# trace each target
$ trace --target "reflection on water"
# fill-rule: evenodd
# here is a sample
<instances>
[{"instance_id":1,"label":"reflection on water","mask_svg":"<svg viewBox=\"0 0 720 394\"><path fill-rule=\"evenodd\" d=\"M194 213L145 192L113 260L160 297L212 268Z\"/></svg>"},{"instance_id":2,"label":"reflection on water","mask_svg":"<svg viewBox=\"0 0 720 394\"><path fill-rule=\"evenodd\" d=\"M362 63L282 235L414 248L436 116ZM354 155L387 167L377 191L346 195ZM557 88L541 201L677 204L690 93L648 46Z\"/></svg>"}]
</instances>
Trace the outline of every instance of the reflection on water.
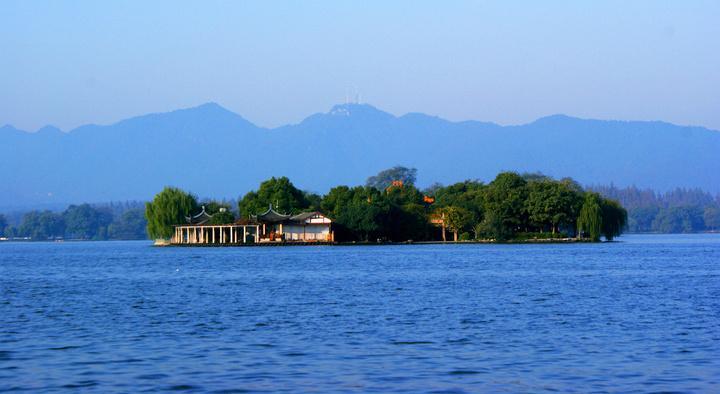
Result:
<instances>
[{"instance_id":1,"label":"reflection on water","mask_svg":"<svg viewBox=\"0 0 720 394\"><path fill-rule=\"evenodd\" d=\"M143 242L0 244L0 390L131 392L144 391L302 391L407 392L676 391L718 392L720 379L720 235L636 236L610 244L536 245L433 245L370 247L211 248L154 248Z\"/></svg>"}]
</instances>

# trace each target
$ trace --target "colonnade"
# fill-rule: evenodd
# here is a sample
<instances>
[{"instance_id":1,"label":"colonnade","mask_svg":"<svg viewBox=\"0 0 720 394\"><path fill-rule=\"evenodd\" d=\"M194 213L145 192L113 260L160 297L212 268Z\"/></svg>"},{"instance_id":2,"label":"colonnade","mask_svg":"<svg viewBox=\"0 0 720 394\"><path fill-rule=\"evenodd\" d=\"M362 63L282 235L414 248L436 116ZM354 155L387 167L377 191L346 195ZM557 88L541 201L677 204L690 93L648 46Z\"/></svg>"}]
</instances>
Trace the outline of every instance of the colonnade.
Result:
<instances>
[{"instance_id":1,"label":"colonnade","mask_svg":"<svg viewBox=\"0 0 720 394\"><path fill-rule=\"evenodd\" d=\"M259 242L260 230L260 225L215 225L217 226L207 225L198 226L190 225L184 225L176 227L171 243L178 244L231 244L248 243L248 237L252 237L252 242Z\"/></svg>"}]
</instances>

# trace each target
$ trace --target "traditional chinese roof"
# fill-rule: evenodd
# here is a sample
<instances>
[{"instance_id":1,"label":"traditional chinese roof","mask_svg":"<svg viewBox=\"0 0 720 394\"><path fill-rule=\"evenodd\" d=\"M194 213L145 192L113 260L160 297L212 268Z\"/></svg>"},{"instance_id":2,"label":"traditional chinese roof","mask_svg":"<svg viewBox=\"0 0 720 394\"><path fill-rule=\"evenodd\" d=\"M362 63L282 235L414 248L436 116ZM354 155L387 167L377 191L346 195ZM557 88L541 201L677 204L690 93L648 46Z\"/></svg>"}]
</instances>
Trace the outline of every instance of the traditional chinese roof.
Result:
<instances>
[{"instance_id":1,"label":"traditional chinese roof","mask_svg":"<svg viewBox=\"0 0 720 394\"><path fill-rule=\"evenodd\" d=\"M249 222L272 223L303 224L328 224L332 221L326 217L320 212L316 211L310 212L304 212L296 215L282 214L274 210L271 205L268 210L261 214L249 217Z\"/></svg>"},{"instance_id":2,"label":"traditional chinese roof","mask_svg":"<svg viewBox=\"0 0 720 394\"><path fill-rule=\"evenodd\" d=\"M254 219L260 222L269 223L278 223L286 221L292 216L279 213L272 208L272 205L270 205L269 209L263 213L255 216L254 215Z\"/></svg>"},{"instance_id":3,"label":"traditional chinese roof","mask_svg":"<svg viewBox=\"0 0 720 394\"><path fill-rule=\"evenodd\" d=\"M299 224L330 224L332 221L320 212L318 210L313 212L307 212L301 213L297 215L292 216L289 220L294 223Z\"/></svg>"},{"instance_id":4,"label":"traditional chinese roof","mask_svg":"<svg viewBox=\"0 0 720 394\"><path fill-rule=\"evenodd\" d=\"M202 208L201 212L196 215L190 216L186 216L185 218L187 223L190 224L197 225L201 225L206 223L211 219L213 215L208 214L205 210L205 206L202 206Z\"/></svg>"}]
</instances>

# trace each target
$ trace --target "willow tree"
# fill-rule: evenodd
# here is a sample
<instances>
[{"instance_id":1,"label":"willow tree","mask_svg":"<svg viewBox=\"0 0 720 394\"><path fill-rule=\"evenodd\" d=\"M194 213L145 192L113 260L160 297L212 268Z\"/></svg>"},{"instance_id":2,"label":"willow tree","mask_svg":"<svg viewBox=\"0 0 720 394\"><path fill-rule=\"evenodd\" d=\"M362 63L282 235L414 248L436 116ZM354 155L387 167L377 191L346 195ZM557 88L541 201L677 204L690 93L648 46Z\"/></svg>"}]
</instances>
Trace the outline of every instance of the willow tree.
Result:
<instances>
[{"instance_id":1,"label":"willow tree","mask_svg":"<svg viewBox=\"0 0 720 394\"><path fill-rule=\"evenodd\" d=\"M587 192L577 220L578 232L579 236L584 235L590 238L594 242L599 242L602 231L602 220L603 218L601 204L601 198L595 193Z\"/></svg>"},{"instance_id":2,"label":"willow tree","mask_svg":"<svg viewBox=\"0 0 720 394\"><path fill-rule=\"evenodd\" d=\"M607 240L610 241L615 237L621 234L627 223L627 212L617 201L603 198L600 202L602 214L602 233Z\"/></svg>"},{"instance_id":3,"label":"willow tree","mask_svg":"<svg viewBox=\"0 0 720 394\"><path fill-rule=\"evenodd\" d=\"M170 238L173 234L173 225L176 225L185 223L185 217L189 216L196 212L198 208L197 199L191 194L177 188L167 187L155 196L152 202L146 203L145 215L147 220L147 231L149 236L156 239L161 238L165 239Z\"/></svg>"}]
</instances>

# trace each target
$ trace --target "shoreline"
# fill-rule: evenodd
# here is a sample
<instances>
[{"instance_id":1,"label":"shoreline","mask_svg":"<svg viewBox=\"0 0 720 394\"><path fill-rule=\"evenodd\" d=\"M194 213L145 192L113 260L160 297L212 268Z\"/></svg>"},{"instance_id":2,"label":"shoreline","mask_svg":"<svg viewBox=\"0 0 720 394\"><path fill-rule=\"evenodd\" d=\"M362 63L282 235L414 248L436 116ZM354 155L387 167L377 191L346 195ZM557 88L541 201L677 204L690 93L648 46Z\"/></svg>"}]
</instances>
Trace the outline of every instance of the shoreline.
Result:
<instances>
[{"instance_id":1,"label":"shoreline","mask_svg":"<svg viewBox=\"0 0 720 394\"><path fill-rule=\"evenodd\" d=\"M200 247L204 248L209 247L280 247L303 246L388 246L411 245L475 245L479 244L488 245L517 244L562 244L585 243L595 243L589 240L573 238L558 238L556 239L541 239L497 241L493 240L451 241L419 241L415 242L411 241L399 242L274 242L252 243L196 244L156 243L152 246L159 247Z\"/></svg>"}]
</instances>

